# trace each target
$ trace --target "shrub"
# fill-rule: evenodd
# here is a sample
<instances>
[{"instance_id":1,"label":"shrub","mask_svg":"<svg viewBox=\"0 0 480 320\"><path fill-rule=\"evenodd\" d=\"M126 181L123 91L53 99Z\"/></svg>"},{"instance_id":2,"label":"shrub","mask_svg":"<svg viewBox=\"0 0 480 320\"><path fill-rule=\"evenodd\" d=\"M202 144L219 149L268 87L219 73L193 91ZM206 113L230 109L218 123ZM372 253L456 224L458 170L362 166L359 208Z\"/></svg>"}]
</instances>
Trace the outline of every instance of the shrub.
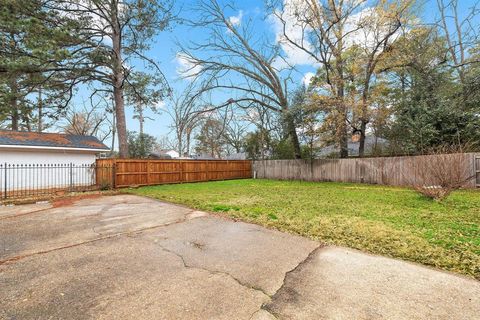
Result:
<instances>
[{"instance_id":1,"label":"shrub","mask_svg":"<svg viewBox=\"0 0 480 320\"><path fill-rule=\"evenodd\" d=\"M470 158L465 153L466 148L461 146L453 146L449 145L436 148L431 150L427 155L419 157L415 157L412 164L415 172L414 178L410 179L412 187L423 195L432 199L439 200L446 198L452 192L465 186L468 182L474 178L472 174Z\"/></svg>"}]
</instances>

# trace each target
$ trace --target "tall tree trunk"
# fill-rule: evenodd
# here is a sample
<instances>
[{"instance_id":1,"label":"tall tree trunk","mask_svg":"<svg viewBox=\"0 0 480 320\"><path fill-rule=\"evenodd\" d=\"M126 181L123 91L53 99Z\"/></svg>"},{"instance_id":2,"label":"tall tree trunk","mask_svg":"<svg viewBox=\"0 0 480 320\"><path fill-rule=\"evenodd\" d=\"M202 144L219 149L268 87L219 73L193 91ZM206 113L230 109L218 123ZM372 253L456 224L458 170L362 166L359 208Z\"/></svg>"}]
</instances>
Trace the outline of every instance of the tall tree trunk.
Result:
<instances>
[{"instance_id":1,"label":"tall tree trunk","mask_svg":"<svg viewBox=\"0 0 480 320\"><path fill-rule=\"evenodd\" d=\"M361 122L360 130L359 149L359 157L364 157L365 153L365 149L366 131L366 121L362 119Z\"/></svg>"},{"instance_id":2,"label":"tall tree trunk","mask_svg":"<svg viewBox=\"0 0 480 320\"><path fill-rule=\"evenodd\" d=\"M27 114L24 114L23 120L25 124L27 131L30 132L32 131L30 118Z\"/></svg>"},{"instance_id":3,"label":"tall tree trunk","mask_svg":"<svg viewBox=\"0 0 480 320\"><path fill-rule=\"evenodd\" d=\"M348 132L346 122L347 119L346 112L343 112L341 116L339 127L339 134L340 154L340 158L347 158L348 156Z\"/></svg>"},{"instance_id":4,"label":"tall tree trunk","mask_svg":"<svg viewBox=\"0 0 480 320\"><path fill-rule=\"evenodd\" d=\"M287 130L293 146L294 156L295 159L301 159L301 150L298 135L296 131L295 123L293 118L291 115L287 115L287 120L286 118L287 124Z\"/></svg>"},{"instance_id":5,"label":"tall tree trunk","mask_svg":"<svg viewBox=\"0 0 480 320\"><path fill-rule=\"evenodd\" d=\"M190 142L192 129L190 128L185 129L187 130L186 135L186 152L188 158L190 155Z\"/></svg>"},{"instance_id":6,"label":"tall tree trunk","mask_svg":"<svg viewBox=\"0 0 480 320\"><path fill-rule=\"evenodd\" d=\"M116 128L116 114L114 113L112 113L112 133L111 150L111 156L113 157L114 148L115 146Z\"/></svg>"},{"instance_id":7,"label":"tall tree trunk","mask_svg":"<svg viewBox=\"0 0 480 320\"><path fill-rule=\"evenodd\" d=\"M337 90L337 98L340 104L340 121L338 131L339 136L340 158L348 158L348 116L347 107L345 104L345 89L344 66L343 56L344 52L343 42L344 28L343 23L339 23L338 30L334 31L337 41L334 53L335 61L335 68L337 75L337 79L334 80ZM329 7L333 9L333 11L337 17L342 17L343 14L342 5L336 6L334 1L329 1Z\"/></svg>"},{"instance_id":8,"label":"tall tree trunk","mask_svg":"<svg viewBox=\"0 0 480 320\"><path fill-rule=\"evenodd\" d=\"M12 78L9 83L10 91L10 97L11 119L11 127L12 131L18 131L19 129L19 119L18 100L17 102L18 94L18 87L15 79Z\"/></svg>"},{"instance_id":9,"label":"tall tree trunk","mask_svg":"<svg viewBox=\"0 0 480 320\"><path fill-rule=\"evenodd\" d=\"M128 150L127 131L125 113L124 98L123 94L124 90L123 83L124 85L124 72L122 64L121 32L118 19L118 4L115 0L112 4L112 21L113 19L112 28L112 38L114 66L113 71L113 92L115 105L116 121L117 133L118 137L119 153L120 158L128 158Z\"/></svg>"},{"instance_id":10,"label":"tall tree trunk","mask_svg":"<svg viewBox=\"0 0 480 320\"><path fill-rule=\"evenodd\" d=\"M15 99L15 103L12 104L11 124L11 126L12 131L18 131L19 129L19 117L18 108L16 105L16 101Z\"/></svg>"},{"instance_id":11,"label":"tall tree trunk","mask_svg":"<svg viewBox=\"0 0 480 320\"><path fill-rule=\"evenodd\" d=\"M42 94L42 90L40 87L38 94L38 129L37 127L38 132L42 132L43 130L43 124L42 120L43 116L43 107Z\"/></svg>"},{"instance_id":12,"label":"tall tree trunk","mask_svg":"<svg viewBox=\"0 0 480 320\"><path fill-rule=\"evenodd\" d=\"M119 150L119 154L120 158L128 158L128 145L127 136L126 121L124 107L124 101L122 84L120 84L123 80L116 79L114 89L113 91L115 104L116 124L118 139ZM119 77L123 78L123 74Z\"/></svg>"},{"instance_id":13,"label":"tall tree trunk","mask_svg":"<svg viewBox=\"0 0 480 320\"><path fill-rule=\"evenodd\" d=\"M369 74L366 78L362 95L361 115L360 119L361 123L360 124L360 128L359 151L359 157L364 157L365 153L366 128L367 127L368 119L367 115L368 111L367 109L368 107L368 95L370 79L370 75Z\"/></svg>"},{"instance_id":14,"label":"tall tree trunk","mask_svg":"<svg viewBox=\"0 0 480 320\"><path fill-rule=\"evenodd\" d=\"M182 157L183 155L183 129L181 128L177 128L177 136L178 146L177 150L179 154L179 157Z\"/></svg>"},{"instance_id":15,"label":"tall tree trunk","mask_svg":"<svg viewBox=\"0 0 480 320\"><path fill-rule=\"evenodd\" d=\"M139 127L140 135L143 136L144 132L144 124L143 107L140 105L137 106L138 110L139 116L138 114L139 122Z\"/></svg>"}]
</instances>

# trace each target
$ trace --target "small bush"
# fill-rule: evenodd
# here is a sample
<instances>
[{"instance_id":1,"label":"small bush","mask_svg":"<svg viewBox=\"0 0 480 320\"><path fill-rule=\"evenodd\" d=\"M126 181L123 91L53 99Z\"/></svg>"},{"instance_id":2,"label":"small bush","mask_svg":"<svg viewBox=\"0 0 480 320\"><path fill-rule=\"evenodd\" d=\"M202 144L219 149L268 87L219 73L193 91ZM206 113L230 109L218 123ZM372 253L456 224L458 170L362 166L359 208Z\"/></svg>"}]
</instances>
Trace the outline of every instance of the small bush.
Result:
<instances>
[{"instance_id":1,"label":"small bush","mask_svg":"<svg viewBox=\"0 0 480 320\"><path fill-rule=\"evenodd\" d=\"M413 164L415 167L415 178L410 184L416 191L429 198L436 200L442 200L455 190L459 189L465 186L468 182L474 178L472 174L470 159L465 155L466 148L461 146L443 146L438 148L430 150L429 154L420 158L415 159Z\"/></svg>"}]
</instances>

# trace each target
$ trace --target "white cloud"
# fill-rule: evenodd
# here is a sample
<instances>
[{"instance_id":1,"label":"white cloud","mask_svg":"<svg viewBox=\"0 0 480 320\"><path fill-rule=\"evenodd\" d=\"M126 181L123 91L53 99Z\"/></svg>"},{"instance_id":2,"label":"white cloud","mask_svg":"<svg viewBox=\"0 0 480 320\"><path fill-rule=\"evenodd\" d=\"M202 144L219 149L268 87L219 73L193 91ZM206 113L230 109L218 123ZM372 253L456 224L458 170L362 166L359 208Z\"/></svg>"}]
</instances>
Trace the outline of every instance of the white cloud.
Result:
<instances>
[{"instance_id":1,"label":"white cloud","mask_svg":"<svg viewBox=\"0 0 480 320\"><path fill-rule=\"evenodd\" d=\"M239 15L229 17L229 21L232 25L236 27L240 26L242 21L243 15L243 10L240 10L238 14Z\"/></svg>"},{"instance_id":2,"label":"white cloud","mask_svg":"<svg viewBox=\"0 0 480 320\"><path fill-rule=\"evenodd\" d=\"M155 107L160 110L166 110L166 105L165 101L161 100L160 100L156 103Z\"/></svg>"},{"instance_id":3,"label":"white cloud","mask_svg":"<svg viewBox=\"0 0 480 320\"><path fill-rule=\"evenodd\" d=\"M396 25L397 21L390 19L381 18L378 11L377 11L372 7L366 7L355 14L351 15L347 21L345 28L345 31L348 35L345 40L346 46L357 45L369 51L373 50L379 40L383 38L397 27ZM401 30L400 28L389 38L389 43L394 41L401 35Z\"/></svg>"},{"instance_id":4,"label":"white cloud","mask_svg":"<svg viewBox=\"0 0 480 320\"><path fill-rule=\"evenodd\" d=\"M282 17L285 21L285 25L279 18L274 15L269 15L269 21L272 23L276 37L276 40L280 45L285 54L285 61L276 61L276 67L285 67L285 63L293 66L298 65L315 65L316 61L309 54L290 43L286 38L284 34L284 26L285 28L285 32L289 39L290 39L296 43L301 43L303 36L303 29L299 26L295 17L295 11L304 3L299 0L284 0L284 11L281 13ZM304 40L303 43L306 48L310 50L312 49L311 44L307 41Z\"/></svg>"},{"instance_id":5,"label":"white cloud","mask_svg":"<svg viewBox=\"0 0 480 320\"><path fill-rule=\"evenodd\" d=\"M302 83L307 87L309 86L312 79L315 75L313 72L308 72L303 76L302 81Z\"/></svg>"},{"instance_id":6,"label":"white cloud","mask_svg":"<svg viewBox=\"0 0 480 320\"><path fill-rule=\"evenodd\" d=\"M296 43L303 43L303 46L309 51L313 51L312 44L305 38L305 34L311 30L307 25L303 29L299 24L296 17L300 13L308 15L308 8L303 0L284 0L284 12L276 14L281 15L283 22L274 15L270 15L269 20L273 26L277 41L280 45L285 54L285 61L277 61L277 66L285 67L287 63L293 66L298 65L308 65L317 66L316 61L309 54L293 45L287 40L284 34L284 30L289 39ZM345 28L344 32L348 35L344 38L346 47L356 44L370 51L376 43L377 40L387 33L392 26L392 22L387 19L381 19L376 15L380 14L374 8L365 6L367 2L359 0L351 0L355 6L358 6L357 11L349 17L345 23ZM390 41L394 41L400 34L400 29L395 35L391 37ZM373 25L371 21L375 22Z\"/></svg>"},{"instance_id":7,"label":"white cloud","mask_svg":"<svg viewBox=\"0 0 480 320\"><path fill-rule=\"evenodd\" d=\"M196 65L193 61L189 59L189 57L184 54L180 53L177 53L175 60L176 60L177 66L176 71L179 76L188 80L192 80L192 77L199 73L202 69L200 65Z\"/></svg>"}]
</instances>

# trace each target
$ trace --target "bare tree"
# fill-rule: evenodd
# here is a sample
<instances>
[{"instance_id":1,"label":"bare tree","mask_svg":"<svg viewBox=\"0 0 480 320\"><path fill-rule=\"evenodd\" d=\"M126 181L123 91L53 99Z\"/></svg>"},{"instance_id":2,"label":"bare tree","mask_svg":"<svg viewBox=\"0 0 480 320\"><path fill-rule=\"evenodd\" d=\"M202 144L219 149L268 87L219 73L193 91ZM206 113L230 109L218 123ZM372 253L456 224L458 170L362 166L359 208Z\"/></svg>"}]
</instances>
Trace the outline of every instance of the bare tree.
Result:
<instances>
[{"instance_id":1,"label":"bare tree","mask_svg":"<svg viewBox=\"0 0 480 320\"><path fill-rule=\"evenodd\" d=\"M238 105L244 108L248 108L253 105L268 109L283 115L287 125L288 134L291 139L296 158L301 158L300 147L294 122L289 113L289 101L287 84L290 76L285 76L281 69L275 66L281 58L278 46L269 44L254 30L249 22L242 23L234 22L224 13L227 8L232 9L231 6L222 7L216 0L205 0L200 2L196 9L200 20L193 22L194 26L204 28L209 32L208 41L201 43L194 43L188 48L182 47L180 56L187 61L190 66L186 72L189 77L196 79L202 78L206 81L202 92L216 90L227 90L233 95L226 102L219 104L217 108L234 105Z\"/></svg>"},{"instance_id":2,"label":"bare tree","mask_svg":"<svg viewBox=\"0 0 480 320\"><path fill-rule=\"evenodd\" d=\"M365 145L365 135L369 118L369 101L371 84L375 79L374 75L383 56L390 46L406 17L407 9L411 7L412 1L381 1L370 3L366 1L342 0L337 1L325 0L286 1L278 0L271 0L269 5L273 14L282 26L282 42L308 55L314 61L320 64L320 75L317 86L331 98L321 100L322 104L327 104L334 118L337 141L340 147L340 157L348 157L348 126L360 133L359 154L363 157ZM358 90L350 90L352 95L360 93L360 98L354 97L347 97L347 91L353 81L360 84ZM352 69L347 65L353 62L356 66L357 74L351 74ZM354 121L359 121L358 127ZM358 108L353 107L358 104Z\"/></svg>"},{"instance_id":3,"label":"bare tree","mask_svg":"<svg viewBox=\"0 0 480 320\"><path fill-rule=\"evenodd\" d=\"M320 64L323 72L323 77L332 98L327 101L335 109L336 135L340 149L340 157L348 157L348 108L345 96L347 78L345 67L345 58L348 36L358 30L358 26L349 26L350 19L360 8L364 1L357 1L345 0L340 1L322 0L310 0L286 2L282 0L272 0L269 5L272 13L281 24L283 32L282 41L287 44L305 53L314 61ZM300 37L295 37L291 32L296 29L300 31Z\"/></svg>"},{"instance_id":4,"label":"bare tree","mask_svg":"<svg viewBox=\"0 0 480 320\"><path fill-rule=\"evenodd\" d=\"M211 114L207 117L204 117L201 122L201 126L199 131L196 137L196 152L200 154L207 154L215 158L221 158L226 152L227 145L227 141L225 137L227 118L227 112L222 113L215 111L216 112Z\"/></svg>"},{"instance_id":5,"label":"bare tree","mask_svg":"<svg viewBox=\"0 0 480 320\"><path fill-rule=\"evenodd\" d=\"M60 127L64 133L76 135L90 136L95 136L101 141L105 141L112 133L112 127L109 121L109 115L100 108L100 103L98 103L91 107L86 107L85 104L81 111L77 111L72 109L68 110L64 118L65 123Z\"/></svg>"},{"instance_id":6,"label":"bare tree","mask_svg":"<svg viewBox=\"0 0 480 320\"><path fill-rule=\"evenodd\" d=\"M478 45L480 34L479 30L480 26L480 2L475 0L463 18L459 13L459 0L436 0L440 16L437 25L445 39L447 43L449 53L453 62L453 67L457 69L461 84L465 85L465 69L468 63L480 63L480 60L473 60L469 59L469 51Z\"/></svg>"},{"instance_id":7,"label":"bare tree","mask_svg":"<svg viewBox=\"0 0 480 320\"><path fill-rule=\"evenodd\" d=\"M239 114L238 110L231 108L225 112L227 112L227 120L226 118L224 137L226 141L228 146L232 148L235 153L239 153L242 152L245 137L247 133L248 129L248 124L243 117Z\"/></svg>"},{"instance_id":8,"label":"bare tree","mask_svg":"<svg viewBox=\"0 0 480 320\"><path fill-rule=\"evenodd\" d=\"M259 154L259 158L263 160L270 156L271 150L269 145L273 136L279 140L281 136L281 127L275 113L270 110L257 105L255 105L250 108L246 110L245 119L256 127L257 134L258 138Z\"/></svg>"},{"instance_id":9,"label":"bare tree","mask_svg":"<svg viewBox=\"0 0 480 320\"><path fill-rule=\"evenodd\" d=\"M402 25L406 24L408 20L408 10L411 6L411 1L394 1L388 4L380 2L359 17L357 24L361 26L360 33L362 40L355 43L360 52L355 58L361 70L357 76L359 83L361 97L357 114L358 116L359 127L353 129L360 133L359 146L359 156L363 158L365 150L365 142L367 126L371 118L371 106L375 104L371 100L371 91L373 84L379 76L383 68L388 68L387 64L379 66L384 60L384 56L388 55L391 51L391 46L399 34Z\"/></svg>"},{"instance_id":10,"label":"bare tree","mask_svg":"<svg viewBox=\"0 0 480 320\"><path fill-rule=\"evenodd\" d=\"M176 146L178 152L181 157L185 154L189 155L191 148L191 137L194 130L198 125L201 119L202 115L201 101L200 97L197 93L197 89L194 83L190 83L181 93L174 94L167 105L166 112L170 117L173 122L171 127L175 134Z\"/></svg>"}]
</instances>

